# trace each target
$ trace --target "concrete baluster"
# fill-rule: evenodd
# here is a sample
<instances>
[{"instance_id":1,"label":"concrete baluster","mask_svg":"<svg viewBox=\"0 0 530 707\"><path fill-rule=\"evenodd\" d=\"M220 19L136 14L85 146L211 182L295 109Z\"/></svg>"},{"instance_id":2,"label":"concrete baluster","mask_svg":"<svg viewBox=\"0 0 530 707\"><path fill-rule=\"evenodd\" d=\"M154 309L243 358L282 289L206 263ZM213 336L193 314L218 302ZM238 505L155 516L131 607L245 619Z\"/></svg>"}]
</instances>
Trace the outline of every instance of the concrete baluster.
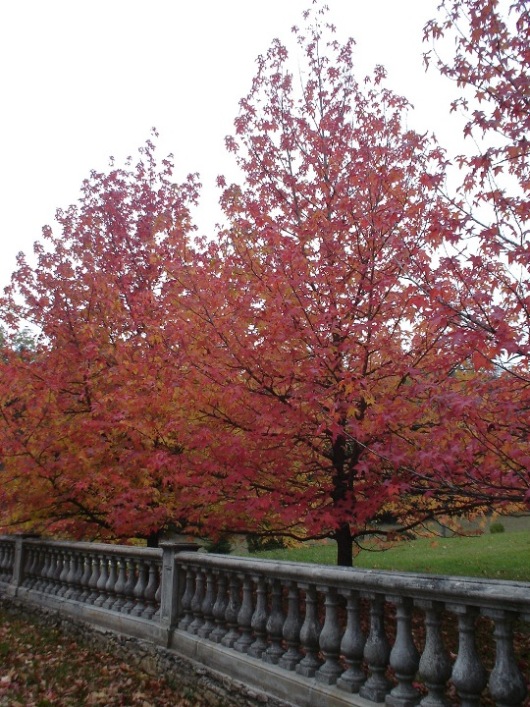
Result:
<instances>
[{"instance_id":1,"label":"concrete baluster","mask_svg":"<svg viewBox=\"0 0 530 707\"><path fill-rule=\"evenodd\" d=\"M242 600L237 619L238 626L241 633L239 637L234 644L233 648L238 651L244 653L248 652L250 646L253 642L252 627L252 617L254 612L253 599L253 584L250 576L244 575L242 585Z\"/></svg>"},{"instance_id":2,"label":"concrete baluster","mask_svg":"<svg viewBox=\"0 0 530 707\"><path fill-rule=\"evenodd\" d=\"M266 626L268 635L270 640L270 644L265 652L262 656L262 660L267 663L273 664L277 664L284 652L283 645L283 627L285 619L282 605L283 593L281 581L277 579L272 580L271 597L271 606L269 615Z\"/></svg>"},{"instance_id":3,"label":"concrete baluster","mask_svg":"<svg viewBox=\"0 0 530 707\"><path fill-rule=\"evenodd\" d=\"M8 547L7 543L0 542L0 580L4 582L8 582L10 578L8 575Z\"/></svg>"},{"instance_id":4,"label":"concrete baluster","mask_svg":"<svg viewBox=\"0 0 530 707\"><path fill-rule=\"evenodd\" d=\"M104 588L105 598L101 606L102 608L111 609L116 600L115 587L117 580L117 563L116 558L113 554L108 561L108 567L109 569L107 581Z\"/></svg>"},{"instance_id":5,"label":"concrete baluster","mask_svg":"<svg viewBox=\"0 0 530 707\"><path fill-rule=\"evenodd\" d=\"M241 602L240 595L240 584L238 576L231 572L229 582L229 599L225 616L225 620L228 628L227 632L221 641L222 645L231 648L239 637L238 624L237 619Z\"/></svg>"},{"instance_id":6,"label":"concrete baluster","mask_svg":"<svg viewBox=\"0 0 530 707\"><path fill-rule=\"evenodd\" d=\"M76 572L78 554L73 550L66 550L65 557L66 571L64 581L64 587L62 595L65 598L71 598L71 591L73 587L74 580Z\"/></svg>"},{"instance_id":7,"label":"concrete baluster","mask_svg":"<svg viewBox=\"0 0 530 707\"><path fill-rule=\"evenodd\" d=\"M109 567L108 558L104 555L99 555L99 577L96 586L97 596L94 602L94 606L101 607L104 603L106 598L105 593L105 587L106 587L109 575Z\"/></svg>"},{"instance_id":8,"label":"concrete baluster","mask_svg":"<svg viewBox=\"0 0 530 707\"><path fill-rule=\"evenodd\" d=\"M126 572L126 558L118 557L117 560L117 579L114 588L115 600L111 608L114 611L121 611L125 603Z\"/></svg>"},{"instance_id":9,"label":"concrete baluster","mask_svg":"<svg viewBox=\"0 0 530 707\"><path fill-rule=\"evenodd\" d=\"M62 550L61 555L61 572L59 576L59 584L58 588L56 592L56 596L63 597L68 589L67 578L70 571L70 565L71 553L67 550Z\"/></svg>"},{"instance_id":10,"label":"concrete baluster","mask_svg":"<svg viewBox=\"0 0 530 707\"><path fill-rule=\"evenodd\" d=\"M213 571L210 567L206 572L206 588L201 608L203 618L203 622L198 630L197 635L202 638L208 638L215 627L215 624L213 614L213 609L215 601L215 584Z\"/></svg>"},{"instance_id":11,"label":"concrete baluster","mask_svg":"<svg viewBox=\"0 0 530 707\"><path fill-rule=\"evenodd\" d=\"M444 606L439 602L427 600L416 601L416 605L424 610L426 635L425 644L419 663L419 675L428 689L428 695L421 700L421 707L446 707L448 703L445 694L447 683L451 675L452 664L443 642L441 630L441 619Z\"/></svg>"},{"instance_id":12,"label":"concrete baluster","mask_svg":"<svg viewBox=\"0 0 530 707\"><path fill-rule=\"evenodd\" d=\"M203 624L202 604L204 599L205 589L205 572L201 569L197 569L195 576L195 590L191 602L191 608L193 615L193 620L188 626L187 631L192 634L197 635L200 628Z\"/></svg>"},{"instance_id":13,"label":"concrete baluster","mask_svg":"<svg viewBox=\"0 0 530 707\"><path fill-rule=\"evenodd\" d=\"M55 549L51 548L48 551L49 558L48 567L45 584L43 588L43 591L48 594L52 593L52 591L54 584L54 576L57 565L56 564L56 553Z\"/></svg>"},{"instance_id":14,"label":"concrete baluster","mask_svg":"<svg viewBox=\"0 0 530 707\"><path fill-rule=\"evenodd\" d=\"M79 601L84 589L83 581L86 568L86 564L87 558L86 552L82 552L79 556L76 565L76 570L74 578L74 591L72 597L75 600Z\"/></svg>"},{"instance_id":15,"label":"concrete baluster","mask_svg":"<svg viewBox=\"0 0 530 707\"><path fill-rule=\"evenodd\" d=\"M514 652L513 637L513 623L517 616L513 613L502 609L487 610L486 615L493 619L495 624L494 635L496 646L495 664L489 679L489 687L490 693L498 707L518 707L522 705L527 695L527 686L516 660Z\"/></svg>"},{"instance_id":16,"label":"concrete baluster","mask_svg":"<svg viewBox=\"0 0 530 707\"><path fill-rule=\"evenodd\" d=\"M11 543L2 544L2 559L0 564L2 577L4 581L8 582L12 579L13 559L14 554L13 552L13 548Z\"/></svg>"},{"instance_id":17,"label":"concrete baluster","mask_svg":"<svg viewBox=\"0 0 530 707\"><path fill-rule=\"evenodd\" d=\"M295 670L297 664L300 663L304 656L300 649L300 634L302 623L300 612L300 593L296 582L290 582L288 590L288 601L287 616L283 626L283 638L288 648L279 661L279 666L287 670Z\"/></svg>"},{"instance_id":18,"label":"concrete baluster","mask_svg":"<svg viewBox=\"0 0 530 707\"><path fill-rule=\"evenodd\" d=\"M63 562L62 555L61 551L56 548L52 550L53 561L52 566L52 571L50 579L50 583L48 593L52 595L56 595L60 589L60 576L63 570Z\"/></svg>"},{"instance_id":19,"label":"concrete baluster","mask_svg":"<svg viewBox=\"0 0 530 707\"><path fill-rule=\"evenodd\" d=\"M6 578L8 582L12 581L15 570L15 562L16 550L14 545L11 543L7 549L6 556Z\"/></svg>"},{"instance_id":20,"label":"concrete baluster","mask_svg":"<svg viewBox=\"0 0 530 707\"><path fill-rule=\"evenodd\" d=\"M13 544L9 544L4 546L3 576L6 582L10 582L13 576L14 564L14 557L15 553Z\"/></svg>"},{"instance_id":21,"label":"concrete baluster","mask_svg":"<svg viewBox=\"0 0 530 707\"><path fill-rule=\"evenodd\" d=\"M366 680L366 676L362 668L366 638L362 630L360 620L360 610L359 595L357 591L351 591L346 594L347 606L347 625L341 643L340 650L346 664L347 668L346 670L337 681L337 687L351 693L358 693L360 688Z\"/></svg>"},{"instance_id":22,"label":"concrete baluster","mask_svg":"<svg viewBox=\"0 0 530 707\"><path fill-rule=\"evenodd\" d=\"M45 547L39 547L37 550L38 557L36 570L31 587L34 591L42 591L42 589L45 585L46 581L46 573L49 568L49 555Z\"/></svg>"},{"instance_id":23,"label":"concrete baluster","mask_svg":"<svg viewBox=\"0 0 530 707\"><path fill-rule=\"evenodd\" d=\"M34 590L41 591L46 582L46 572L49 568L49 564L46 564L49 559L49 555L47 548L40 546L37 550L38 557L36 570L35 581L33 587Z\"/></svg>"},{"instance_id":24,"label":"concrete baluster","mask_svg":"<svg viewBox=\"0 0 530 707\"><path fill-rule=\"evenodd\" d=\"M51 578L51 585L49 591L50 594L56 595L59 591L61 587L60 578L64 568L63 555L60 549L54 549L53 554L53 570Z\"/></svg>"},{"instance_id":25,"label":"concrete baluster","mask_svg":"<svg viewBox=\"0 0 530 707\"><path fill-rule=\"evenodd\" d=\"M41 591L45 593L50 594L53 587L53 579L56 567L56 556L54 548L48 548L47 551L48 557L46 574L44 578L44 584Z\"/></svg>"},{"instance_id":26,"label":"concrete baluster","mask_svg":"<svg viewBox=\"0 0 530 707\"><path fill-rule=\"evenodd\" d=\"M9 544L5 549L4 572L5 581L9 582L13 579L15 560L15 549L13 544Z\"/></svg>"},{"instance_id":27,"label":"concrete baluster","mask_svg":"<svg viewBox=\"0 0 530 707\"><path fill-rule=\"evenodd\" d=\"M315 585L309 585L305 587L305 616L300 631L300 640L302 649L305 655L295 669L298 674L307 677L313 677L321 664L319 657L319 638L321 630L321 626L318 617L318 599Z\"/></svg>"},{"instance_id":28,"label":"concrete baluster","mask_svg":"<svg viewBox=\"0 0 530 707\"><path fill-rule=\"evenodd\" d=\"M145 595L145 591L148 583L148 569L147 564L144 560L140 559L136 561L137 569L137 580L133 591L134 605L130 612L130 615L140 617L146 608L144 599Z\"/></svg>"},{"instance_id":29,"label":"concrete baluster","mask_svg":"<svg viewBox=\"0 0 530 707\"><path fill-rule=\"evenodd\" d=\"M369 596L371 601L370 612L370 628L364 650L364 657L369 669L369 677L359 690L360 696L375 702L383 702L392 685L385 675L388 665L390 649L384 626L384 598L376 593Z\"/></svg>"},{"instance_id":30,"label":"concrete baluster","mask_svg":"<svg viewBox=\"0 0 530 707\"><path fill-rule=\"evenodd\" d=\"M48 590L48 594L57 595L60 590L61 586L60 581L60 577L62 573L64 568L62 552L58 549L54 548L52 553L53 555L53 562L52 573L50 579L50 586Z\"/></svg>"},{"instance_id":31,"label":"concrete baluster","mask_svg":"<svg viewBox=\"0 0 530 707\"><path fill-rule=\"evenodd\" d=\"M397 625L396 638L390 654L390 664L394 671L398 684L386 698L386 707L414 707L420 701L421 695L413 686L413 682L417 673L419 664L419 653L414 643L412 632L412 611L413 605L412 600L402 597L389 597L390 601L396 605L396 619Z\"/></svg>"},{"instance_id":32,"label":"concrete baluster","mask_svg":"<svg viewBox=\"0 0 530 707\"><path fill-rule=\"evenodd\" d=\"M11 547L8 554L9 559L8 563L11 569L6 572L6 580L9 586L8 590L8 594L12 595L16 595L19 587L23 586L25 577L25 568L28 550L28 547L25 545L23 537L15 538L15 543Z\"/></svg>"},{"instance_id":33,"label":"concrete baluster","mask_svg":"<svg viewBox=\"0 0 530 707\"><path fill-rule=\"evenodd\" d=\"M86 602L91 590L90 591L89 583L92 571L92 554L85 554L83 558L82 569L82 575L80 579L80 592L78 598L79 602Z\"/></svg>"},{"instance_id":34,"label":"concrete baluster","mask_svg":"<svg viewBox=\"0 0 530 707\"><path fill-rule=\"evenodd\" d=\"M8 583L11 579L11 575L9 558L9 554L10 546L6 543L1 542L0 545L0 579L4 582Z\"/></svg>"},{"instance_id":35,"label":"concrete baluster","mask_svg":"<svg viewBox=\"0 0 530 707\"><path fill-rule=\"evenodd\" d=\"M38 579L39 557L38 548L34 547L26 548L26 559L24 565L22 585L30 589L34 589L37 583Z\"/></svg>"},{"instance_id":36,"label":"concrete baluster","mask_svg":"<svg viewBox=\"0 0 530 707\"><path fill-rule=\"evenodd\" d=\"M137 562L132 558L127 558L126 563L126 580L124 590L124 598L125 602L121 608L121 613L130 614L135 606L135 589L137 582Z\"/></svg>"},{"instance_id":37,"label":"concrete baluster","mask_svg":"<svg viewBox=\"0 0 530 707\"><path fill-rule=\"evenodd\" d=\"M5 572L7 581L9 582L12 580L15 568L15 546L12 544L10 544L6 552L6 568Z\"/></svg>"},{"instance_id":38,"label":"concrete baluster","mask_svg":"<svg viewBox=\"0 0 530 707\"><path fill-rule=\"evenodd\" d=\"M252 657L260 659L268 647L267 636L267 620L268 616L267 609L267 584L265 579L261 574L253 577L256 587L256 602L251 621L251 625L255 638L253 642L249 647L247 652Z\"/></svg>"},{"instance_id":39,"label":"concrete baluster","mask_svg":"<svg viewBox=\"0 0 530 707\"><path fill-rule=\"evenodd\" d=\"M38 585L41 580L41 574L43 570L45 557L41 547L25 548L25 558L22 585L33 590L37 590Z\"/></svg>"},{"instance_id":40,"label":"concrete baluster","mask_svg":"<svg viewBox=\"0 0 530 707\"><path fill-rule=\"evenodd\" d=\"M100 559L98 555L94 554L91 558L91 573L88 585L90 592L86 598L86 602L93 605L95 601L98 597L98 593L97 586L99 580L100 574Z\"/></svg>"},{"instance_id":41,"label":"concrete baluster","mask_svg":"<svg viewBox=\"0 0 530 707\"><path fill-rule=\"evenodd\" d=\"M22 586L30 589L34 587L36 581L35 577L37 560L36 555L36 548L32 547L26 547L24 553L23 571ZM2 568L2 547L0 544L0 581L2 578L3 573Z\"/></svg>"},{"instance_id":42,"label":"concrete baluster","mask_svg":"<svg viewBox=\"0 0 530 707\"><path fill-rule=\"evenodd\" d=\"M487 675L478 655L475 642L475 622L478 612L474 607L455 605L450 610L458 615L459 644L457 658L454 664L451 679L456 688L461 699L461 707L478 707L480 703L480 696L487 683Z\"/></svg>"},{"instance_id":43,"label":"concrete baluster","mask_svg":"<svg viewBox=\"0 0 530 707\"><path fill-rule=\"evenodd\" d=\"M41 571L41 578L35 588L40 592L46 592L48 589L48 585L50 581L50 577L52 572L52 565L53 557L50 549L43 550L44 554L44 564Z\"/></svg>"},{"instance_id":44,"label":"concrete baluster","mask_svg":"<svg viewBox=\"0 0 530 707\"><path fill-rule=\"evenodd\" d=\"M67 557L68 571L65 580L65 590L62 596L66 599L73 599L76 593L75 580L77 573L77 567L79 559L79 556L75 551L69 552Z\"/></svg>"},{"instance_id":45,"label":"concrete baluster","mask_svg":"<svg viewBox=\"0 0 530 707\"><path fill-rule=\"evenodd\" d=\"M155 602L155 597L159 582L159 574L158 567L154 559L148 562L148 580L144 595L145 604L146 606L142 614L143 618L152 619L156 611Z\"/></svg>"},{"instance_id":46,"label":"concrete baluster","mask_svg":"<svg viewBox=\"0 0 530 707\"><path fill-rule=\"evenodd\" d=\"M319 638L320 649L324 658L324 662L318 670L315 675L317 681L330 685L336 683L343 671L343 667L340 662L340 650L342 635L342 631L338 619L338 613L339 599L337 594L337 590L333 587L324 587L319 589L325 593L324 607L325 609L325 616L323 626Z\"/></svg>"},{"instance_id":47,"label":"concrete baluster","mask_svg":"<svg viewBox=\"0 0 530 707\"><path fill-rule=\"evenodd\" d=\"M193 620L193 613L191 608L191 604L194 593L195 585L195 572L194 568L188 566L185 570L186 573L185 586L184 592L181 598L181 606L180 604L181 617L178 626L179 629L187 631L189 626Z\"/></svg>"},{"instance_id":48,"label":"concrete baluster","mask_svg":"<svg viewBox=\"0 0 530 707\"><path fill-rule=\"evenodd\" d=\"M157 584L154 599L154 608L155 610L152 618L157 621L160 620L162 607L161 608L162 588L162 568L155 564L155 575L157 579ZM176 597L176 591L174 595Z\"/></svg>"},{"instance_id":49,"label":"concrete baluster","mask_svg":"<svg viewBox=\"0 0 530 707\"><path fill-rule=\"evenodd\" d=\"M215 627L209 637L210 640L219 643L226 633L225 615L228 603L227 577L222 570L218 572L217 581L217 592L215 601L212 612L215 623Z\"/></svg>"}]
</instances>

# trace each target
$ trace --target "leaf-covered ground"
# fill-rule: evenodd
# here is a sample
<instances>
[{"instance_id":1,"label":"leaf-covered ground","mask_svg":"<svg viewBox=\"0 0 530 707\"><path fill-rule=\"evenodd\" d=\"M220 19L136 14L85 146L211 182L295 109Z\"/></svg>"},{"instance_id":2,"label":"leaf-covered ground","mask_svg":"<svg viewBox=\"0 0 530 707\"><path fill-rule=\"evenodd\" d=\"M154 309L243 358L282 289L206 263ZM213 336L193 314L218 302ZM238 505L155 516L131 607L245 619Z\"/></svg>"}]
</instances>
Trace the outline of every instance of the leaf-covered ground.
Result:
<instances>
[{"instance_id":1,"label":"leaf-covered ground","mask_svg":"<svg viewBox=\"0 0 530 707\"><path fill-rule=\"evenodd\" d=\"M185 707L202 707L207 704L199 696L164 679L155 678L140 671L111 653L93 649L58 629L34 623L31 618L20 619L7 614L0 607L0 707L77 707L84 706Z\"/></svg>"}]
</instances>

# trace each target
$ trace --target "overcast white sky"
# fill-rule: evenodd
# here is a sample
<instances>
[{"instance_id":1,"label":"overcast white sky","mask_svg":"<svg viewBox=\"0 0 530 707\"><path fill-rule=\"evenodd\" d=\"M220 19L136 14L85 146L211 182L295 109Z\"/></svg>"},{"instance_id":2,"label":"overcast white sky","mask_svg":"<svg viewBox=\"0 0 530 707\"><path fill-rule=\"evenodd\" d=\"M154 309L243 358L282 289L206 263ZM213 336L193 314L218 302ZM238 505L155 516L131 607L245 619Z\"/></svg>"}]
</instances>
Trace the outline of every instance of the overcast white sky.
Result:
<instances>
[{"instance_id":1,"label":"overcast white sky","mask_svg":"<svg viewBox=\"0 0 530 707\"><path fill-rule=\"evenodd\" d=\"M2 142L0 169L0 287L6 285L14 268L17 251L29 253L44 224L52 224L56 207L66 207L78 198L80 184L92 168L103 169L110 154L120 160L145 142L153 125L160 130L160 156L173 152L176 160L176 180L193 171L199 171L205 188L199 219L201 233L211 229L217 218L215 176L230 171L231 159L224 150L224 136L231 132L239 101L248 92L258 54L265 52L274 36L289 41L291 25L300 24L302 11L310 6L311 0L45 0L15 0L0 3L0 138ZM421 130L434 130L444 144L455 131L447 112L454 89L432 69L426 76L422 64L422 26L436 14L437 0L327 0L340 39L351 35L357 40L356 59L361 77L379 63L387 67L391 87L409 98L417 108L409 123Z\"/></svg>"}]
</instances>

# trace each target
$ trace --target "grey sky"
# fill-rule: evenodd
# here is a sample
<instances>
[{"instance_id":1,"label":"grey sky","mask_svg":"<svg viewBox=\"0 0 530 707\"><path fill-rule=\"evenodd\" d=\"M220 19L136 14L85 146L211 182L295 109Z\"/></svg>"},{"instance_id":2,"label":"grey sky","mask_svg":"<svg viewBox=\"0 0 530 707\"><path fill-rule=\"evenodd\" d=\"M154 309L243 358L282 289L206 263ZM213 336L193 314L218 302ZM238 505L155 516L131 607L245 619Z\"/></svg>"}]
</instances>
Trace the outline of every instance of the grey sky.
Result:
<instances>
[{"instance_id":1,"label":"grey sky","mask_svg":"<svg viewBox=\"0 0 530 707\"><path fill-rule=\"evenodd\" d=\"M291 25L300 24L302 11L310 5L310 0L197 0L188 3L181 0L28 0L2 3L0 11L0 67L2 159L0 169L1 250L0 265L0 286L7 284L19 249L30 254L34 240L39 239L42 225L53 222L54 209L67 206L77 199L81 182L92 168L104 168L111 153L119 160L132 153L148 138L151 125L160 129L160 154L175 153L177 179L189 172L199 170L205 189L198 221L203 233L213 226L218 195L214 185L216 175L230 170L231 159L224 150L224 136L231 131L239 99L247 93L255 68L255 57L266 50L275 35L289 41ZM426 77L422 65L422 26L434 15L438 0L327 0L340 39L350 35L357 40L356 59L361 77L379 62L387 67L391 88L406 96L417 106L410 125L421 130L435 130L443 144L454 134L447 108L454 89L431 70Z\"/></svg>"}]
</instances>

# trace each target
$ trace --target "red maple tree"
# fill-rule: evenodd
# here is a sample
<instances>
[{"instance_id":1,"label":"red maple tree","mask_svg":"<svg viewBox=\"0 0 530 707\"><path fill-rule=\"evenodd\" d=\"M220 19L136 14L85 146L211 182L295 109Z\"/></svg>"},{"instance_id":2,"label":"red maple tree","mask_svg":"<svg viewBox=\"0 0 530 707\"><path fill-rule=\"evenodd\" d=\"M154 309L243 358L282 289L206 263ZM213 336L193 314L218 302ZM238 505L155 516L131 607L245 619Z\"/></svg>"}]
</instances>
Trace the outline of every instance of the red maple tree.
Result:
<instances>
[{"instance_id":1,"label":"red maple tree","mask_svg":"<svg viewBox=\"0 0 530 707\"><path fill-rule=\"evenodd\" d=\"M209 508L208 522L219 528L267 531L302 538L333 537L338 543L338 563L351 564L354 539L379 529L383 512L391 510L405 529L439 514L465 512L484 500L459 497L436 479L441 472L454 478L473 461L468 454L454 455L450 441L455 419L448 420L437 400L464 395L464 380L454 373L473 352L452 309L437 304L457 295L447 278L437 280L430 261L446 236L454 240L459 221L437 189L444 181L445 155L434 141L405 127L408 102L385 87L385 71L379 67L362 85L355 79L352 58L353 41L336 42L323 10L303 32L294 28L306 62L297 77L289 71L289 50L277 40L260 60L250 94L241 101L235 136L226 140L244 177L241 184L225 185L221 202L229 224L216 242L206 246L189 293L189 341L193 341L195 389L203 394L197 404L205 423L196 431L209 455L191 456L192 483ZM183 281L175 274L179 302ZM429 280L429 292L415 285Z\"/></svg>"},{"instance_id":2,"label":"red maple tree","mask_svg":"<svg viewBox=\"0 0 530 707\"><path fill-rule=\"evenodd\" d=\"M189 208L196 201L198 184L194 175L178 186L172 182L173 167L169 158L157 165L153 143L149 140L141 150L138 162L104 172L93 172L83 185L79 203L57 212L58 234L46 227L41 241L35 244L36 266L30 266L23 255L2 300L2 318L16 332L22 322L28 322L38 334L38 345L28 356L6 347L0 384L2 480L2 525L95 537L149 536L179 517L179 476L181 449L175 429L181 414L178 385L180 353L178 341L168 341L163 327L176 312L167 313L162 295L167 263L186 263L192 229Z\"/></svg>"},{"instance_id":3,"label":"red maple tree","mask_svg":"<svg viewBox=\"0 0 530 707\"><path fill-rule=\"evenodd\" d=\"M448 196L458 208L469 246L456 257L442 259L441 266L458 288L470 291L470 283L475 281L474 307L470 308L470 298L450 303L471 335L481 329L489 344L475 355L475 368L491 371L486 378L482 404L475 409L476 417L469 416L466 422L472 445L480 441L482 457L474 472L482 480L483 493L495 499L504 494L528 509L530 505L529 409L530 357L530 244L528 227L530 216L530 102L530 3L526 0L445 0L440 4L438 17L425 26L425 39L433 42L433 49L425 55L428 63L434 56L438 70L455 82L458 94L452 107L467 116L464 131L469 146L466 154L456 158L461 177L461 188ZM442 39L455 39L455 51L447 54L448 43Z\"/></svg>"},{"instance_id":4,"label":"red maple tree","mask_svg":"<svg viewBox=\"0 0 530 707\"><path fill-rule=\"evenodd\" d=\"M464 157L465 188L481 206L494 206L495 226L463 207L463 197L448 199L444 183L447 156L434 141L405 127L409 104L386 87L384 70L379 67L361 84L355 79L351 41L338 43L324 11L317 11L301 30L294 28L305 63L296 76L289 69L289 51L277 40L259 61L257 74L227 143L242 173L240 185L219 180L227 226L212 240L194 240L189 208L197 200L197 177L175 186L171 160L156 164L152 142L143 147L138 165L93 174L84 184L80 203L58 213L60 236L46 228L32 268L23 257L1 304L2 319L15 331L27 320L41 333L36 348L27 352L4 346L0 387L1 493L2 524L93 537L153 536L169 524L197 533L250 532L299 538L335 538L339 564L352 564L352 544L368 533L386 533L380 522L391 513L400 530L412 529L429 519L528 500L528 426L516 424L528 409L528 301L526 276L514 277L513 264L526 269L527 240L513 241L513 232L524 228L525 150L512 154L509 145L489 148L487 161ZM512 194L486 189L503 155L522 165L505 167L521 187ZM462 237L477 236L480 246L464 259ZM488 3L446 0L454 12ZM517 357L497 376L492 366L508 355ZM450 25L429 25L434 36ZM444 244L458 253L439 257ZM511 126L510 101L505 120Z\"/></svg>"}]
</instances>

